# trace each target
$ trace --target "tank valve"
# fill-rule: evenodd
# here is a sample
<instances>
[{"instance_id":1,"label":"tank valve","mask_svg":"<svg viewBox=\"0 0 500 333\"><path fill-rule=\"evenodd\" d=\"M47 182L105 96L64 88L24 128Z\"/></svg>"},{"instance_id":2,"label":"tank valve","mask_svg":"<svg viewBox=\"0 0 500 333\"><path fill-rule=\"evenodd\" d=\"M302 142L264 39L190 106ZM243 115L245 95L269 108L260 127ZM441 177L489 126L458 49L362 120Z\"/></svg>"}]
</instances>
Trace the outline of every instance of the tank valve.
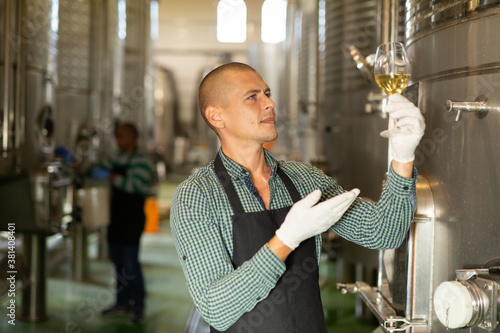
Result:
<instances>
[{"instance_id":1,"label":"tank valve","mask_svg":"<svg viewBox=\"0 0 500 333\"><path fill-rule=\"evenodd\" d=\"M367 96L367 102L365 105L365 112L371 114L377 114L382 118L387 118L387 113L385 112L385 108L387 104L388 99L386 94L376 93L370 92Z\"/></svg>"},{"instance_id":2,"label":"tank valve","mask_svg":"<svg viewBox=\"0 0 500 333\"><path fill-rule=\"evenodd\" d=\"M445 106L445 110L449 112L456 111L457 115L455 121L459 120L461 112L474 112L478 118L482 119L489 113L490 108L487 104L488 99L482 95L476 98L475 102L456 102L449 100L446 101Z\"/></svg>"},{"instance_id":3,"label":"tank valve","mask_svg":"<svg viewBox=\"0 0 500 333\"><path fill-rule=\"evenodd\" d=\"M447 281L440 284L436 289L434 296L434 308L437 316L441 323L449 329L478 327L490 331L494 331L498 324L499 314L499 283L494 280L483 278L477 276L484 274L496 275L498 267L493 270L484 269L474 270L457 270L457 281Z\"/></svg>"}]
</instances>

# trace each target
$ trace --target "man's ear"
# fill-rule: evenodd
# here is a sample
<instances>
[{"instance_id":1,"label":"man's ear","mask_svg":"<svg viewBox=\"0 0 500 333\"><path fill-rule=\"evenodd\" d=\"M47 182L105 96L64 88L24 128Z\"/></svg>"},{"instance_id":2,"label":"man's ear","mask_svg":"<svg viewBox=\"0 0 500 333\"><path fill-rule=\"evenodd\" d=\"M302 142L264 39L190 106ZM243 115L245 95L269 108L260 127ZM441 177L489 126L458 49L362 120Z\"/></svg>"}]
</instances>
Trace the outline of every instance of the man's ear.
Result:
<instances>
[{"instance_id":1,"label":"man's ear","mask_svg":"<svg viewBox=\"0 0 500 333\"><path fill-rule=\"evenodd\" d=\"M220 112L219 108L218 108L214 106L208 106L205 110L205 115L210 124L214 127L220 129L225 127L225 123L222 118Z\"/></svg>"}]
</instances>

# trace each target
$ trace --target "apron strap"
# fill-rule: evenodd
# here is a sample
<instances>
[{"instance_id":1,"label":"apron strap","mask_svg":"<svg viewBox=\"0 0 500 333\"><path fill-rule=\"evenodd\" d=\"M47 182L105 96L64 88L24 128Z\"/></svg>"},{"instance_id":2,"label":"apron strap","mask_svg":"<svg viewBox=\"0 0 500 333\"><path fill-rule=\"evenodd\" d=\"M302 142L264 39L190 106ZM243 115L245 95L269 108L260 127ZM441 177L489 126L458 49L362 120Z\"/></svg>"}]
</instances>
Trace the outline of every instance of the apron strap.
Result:
<instances>
[{"instance_id":1,"label":"apron strap","mask_svg":"<svg viewBox=\"0 0 500 333\"><path fill-rule=\"evenodd\" d=\"M238 213L244 213L243 207L240 201L230 177L228 173L221 160L219 153L218 152L214 161L214 165L216 174L220 182L223 186L225 190L226 194L235 214Z\"/></svg>"},{"instance_id":2,"label":"apron strap","mask_svg":"<svg viewBox=\"0 0 500 333\"><path fill-rule=\"evenodd\" d=\"M278 165L277 170L277 174L278 174L285 185L294 203L302 199L299 193L291 180L285 173Z\"/></svg>"}]
</instances>

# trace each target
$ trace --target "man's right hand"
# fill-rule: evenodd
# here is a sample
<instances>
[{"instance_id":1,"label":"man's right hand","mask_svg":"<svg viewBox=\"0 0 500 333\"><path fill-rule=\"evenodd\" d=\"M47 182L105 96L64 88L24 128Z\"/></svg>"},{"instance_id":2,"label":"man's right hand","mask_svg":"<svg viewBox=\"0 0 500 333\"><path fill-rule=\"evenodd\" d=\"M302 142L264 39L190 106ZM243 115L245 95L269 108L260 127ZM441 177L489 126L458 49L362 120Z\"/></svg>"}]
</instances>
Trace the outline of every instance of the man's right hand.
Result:
<instances>
[{"instance_id":1,"label":"man's right hand","mask_svg":"<svg viewBox=\"0 0 500 333\"><path fill-rule=\"evenodd\" d=\"M316 190L312 192L307 196L293 205L286 217L284 222L276 232L276 236L286 245L292 249L297 248L302 241L326 231L341 218L360 193L359 189L355 189L341 194L315 205L319 200L322 194L320 190Z\"/></svg>"}]
</instances>

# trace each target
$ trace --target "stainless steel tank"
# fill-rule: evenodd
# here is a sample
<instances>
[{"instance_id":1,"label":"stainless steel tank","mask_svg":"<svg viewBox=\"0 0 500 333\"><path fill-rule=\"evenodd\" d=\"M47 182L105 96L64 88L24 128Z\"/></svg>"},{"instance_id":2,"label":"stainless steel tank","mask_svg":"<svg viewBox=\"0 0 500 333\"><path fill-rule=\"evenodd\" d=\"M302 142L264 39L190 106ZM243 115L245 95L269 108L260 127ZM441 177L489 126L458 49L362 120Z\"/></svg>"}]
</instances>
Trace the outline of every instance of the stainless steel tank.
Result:
<instances>
[{"instance_id":1,"label":"stainless steel tank","mask_svg":"<svg viewBox=\"0 0 500 333\"><path fill-rule=\"evenodd\" d=\"M73 221L74 230L69 231L74 239L74 277L84 276L85 256L85 231L69 207L75 204L70 161L56 156L56 146L65 146L86 165L109 153L114 147L113 129L115 120L129 120L138 123L145 137L144 143L149 143L153 137L153 83L155 74L151 67L149 20L149 2L114 0L99 2L88 0L0 0L0 230L7 230L13 222L18 234L23 235L24 255L28 286L23 292L23 307L18 317L31 321L41 320L47 317L45 309L45 289L46 237L67 228L67 223ZM130 109L129 117L123 117L125 99L124 88L133 96L139 107ZM130 54L124 54L127 32L130 39ZM122 74L132 68L134 80Z\"/></svg>"},{"instance_id":2,"label":"stainless steel tank","mask_svg":"<svg viewBox=\"0 0 500 333\"><path fill-rule=\"evenodd\" d=\"M155 151L163 161L165 168L165 177L167 172L171 170L173 163L174 139L176 135L176 130L179 126L178 116L179 110L179 102L175 78L173 72L166 68L157 67L155 72L154 91L154 96L155 100L154 111L155 120L154 123L154 138L156 147Z\"/></svg>"},{"instance_id":3,"label":"stainless steel tank","mask_svg":"<svg viewBox=\"0 0 500 333\"><path fill-rule=\"evenodd\" d=\"M104 44L103 39L107 39L106 4L84 0L75 1L61 1L59 11L58 72L57 99L59 114L56 121L55 128L57 144L71 150L75 156L77 163L81 163L83 169L97 160L102 138L112 135L102 131L101 123L105 124L102 113L101 102L106 96L103 79L109 72L103 63ZM76 279L83 279L88 275L86 248L87 231L84 227L81 214L90 214L83 209L87 207L75 196L75 211L84 211L80 214L76 214L69 228L72 244L72 263L71 276ZM116 1L111 1L109 5L111 18L117 11ZM114 45L112 38L109 45ZM116 8L113 12L113 2ZM112 134L112 125L109 130Z\"/></svg>"},{"instance_id":4,"label":"stainless steel tank","mask_svg":"<svg viewBox=\"0 0 500 333\"><path fill-rule=\"evenodd\" d=\"M139 2L119 0L100 2L88 0L60 1L59 39L58 46L58 75L57 98L59 115L56 121L56 141L58 145L66 146L72 151L84 170L97 162L106 158L116 150L114 134L115 125L119 121L130 121L138 125L142 145L149 149L154 148L154 117L153 90L155 71L149 67L151 65L149 22L149 2ZM87 274L86 243L87 233L97 231L101 234L100 254L104 257L107 251L105 245L105 228L83 225L80 220L72 225L71 233L73 237L73 278L83 279ZM84 188L80 192L91 192L92 187L109 185L89 180L83 184ZM77 200L78 204L83 210L83 214L92 215L92 210L98 208L83 204Z\"/></svg>"},{"instance_id":5,"label":"stainless steel tank","mask_svg":"<svg viewBox=\"0 0 500 333\"><path fill-rule=\"evenodd\" d=\"M50 1L13 1L3 0L0 4L2 8L1 18L2 44L0 55L0 68L2 76L2 92L1 96L2 106L2 157L0 161L0 170L2 174L33 173L41 164L51 160L54 146L54 136L55 98L54 93L56 78L56 67L57 53L56 49L57 33L57 24L52 21L57 19L57 14L51 15L56 9Z\"/></svg>"},{"instance_id":6,"label":"stainless steel tank","mask_svg":"<svg viewBox=\"0 0 500 333\"><path fill-rule=\"evenodd\" d=\"M154 125L154 115L153 111L154 107L154 87L155 69L152 63L152 47L151 32L150 3L143 1L126 1L126 36L124 40L125 44L123 82L123 92L121 100L121 112L117 115L117 119L124 121L130 121L136 123L141 134L140 139L140 144L144 147L152 147L154 144L153 129Z\"/></svg>"},{"instance_id":7,"label":"stainless steel tank","mask_svg":"<svg viewBox=\"0 0 500 333\"><path fill-rule=\"evenodd\" d=\"M61 176L60 164L53 164L55 142L54 133L54 120L56 116L55 96L57 47L57 7L52 1L17 1L5 0L0 3L2 9L0 17L2 41L1 64L0 69L2 76L1 102L2 106L2 142L0 162L0 176L4 185L9 186L14 182L22 184L17 190L21 198L25 197L28 202L34 202L34 206L28 205L26 210L14 211L8 203L1 211L15 221L19 232L35 232L50 233L54 231L50 222L57 213L50 209L49 200L55 192L51 181ZM8 219L2 218L0 224L3 230Z\"/></svg>"},{"instance_id":8,"label":"stainless steel tank","mask_svg":"<svg viewBox=\"0 0 500 333\"><path fill-rule=\"evenodd\" d=\"M19 279L23 280L22 304L19 318L31 321L46 319L45 298L45 288L46 236L58 232L62 220L62 216L69 213L64 207L70 198L69 175L68 168L54 160L55 139L54 134L54 120L56 116L55 96L57 51L58 1L27 0L23 1L2 0L0 4L0 37L1 42L0 69L2 80L0 99L2 117L0 171L0 230L7 230L7 224L15 225L16 234L22 238L23 246L23 256L19 260Z\"/></svg>"},{"instance_id":9,"label":"stainless steel tank","mask_svg":"<svg viewBox=\"0 0 500 333\"><path fill-rule=\"evenodd\" d=\"M500 1L405 1L400 3L405 17L400 21L412 67L411 84L403 93L418 105L426 119L426 132L417 150L415 164L420 174L417 189L418 206L414 222L405 243L397 251L386 251L381 255L379 281L377 289L361 282L351 287L360 294L381 322L381 330L389 332L397 331L416 332L443 332L467 329L471 332L499 332L500 248L498 225L498 207L495 202L500 190L500 175L498 168L500 157L496 144L500 138L497 129L500 124L500 37L498 32L500 25Z\"/></svg>"},{"instance_id":10,"label":"stainless steel tank","mask_svg":"<svg viewBox=\"0 0 500 333\"><path fill-rule=\"evenodd\" d=\"M497 231L498 209L494 199L500 194L500 174L497 167L500 162L500 154L494 143L500 139L497 129L500 124L500 36L497 32L500 27L500 1L466 1L418 3L406 1L407 14L405 28L408 53L413 66L412 82L427 123L426 133L418 149L416 164L421 174L427 178L434 201L435 217L430 226L416 223L413 235L413 246L416 250L413 261L414 273L410 275L413 282L409 284L412 298L406 311L413 317L420 317L428 319L429 331L442 332L446 330L446 319L438 317L435 306L442 295L436 295L436 289L443 281L461 279L455 270L486 268L500 264L500 244ZM472 331L479 332L486 330L500 332L496 319L488 318L486 310L475 323L467 321L464 326L472 327ZM480 299L496 311L498 297L488 300L486 296ZM474 107L463 108L463 102L473 102L479 108L474 113ZM495 280L494 276L487 273L481 276ZM431 260L422 261L427 252ZM498 289L498 284L488 284L493 289ZM450 311L448 321L455 315Z\"/></svg>"},{"instance_id":11,"label":"stainless steel tank","mask_svg":"<svg viewBox=\"0 0 500 333\"><path fill-rule=\"evenodd\" d=\"M320 68L319 42L318 38L319 24L319 4L325 1L307 0L298 0L294 1L288 1L286 18L287 28L287 35L282 50L267 47L268 57L286 60L272 65L280 70L275 89L280 93L275 101L277 105L278 129L279 137L277 155L289 159L300 160L307 163L316 163L322 159L321 141L316 134L320 123L321 89L319 76ZM270 50L275 54L270 54Z\"/></svg>"},{"instance_id":12,"label":"stainless steel tank","mask_svg":"<svg viewBox=\"0 0 500 333\"><path fill-rule=\"evenodd\" d=\"M360 1L326 0L320 2L320 13L323 18L322 28L319 32L319 83L319 94L317 135L320 139L320 154L325 157L327 173L346 189L357 187L361 189L361 195L368 200L376 200L380 197L382 181L387 170L387 141L379 136L379 132L386 128L387 123L379 109L366 107L372 105L368 96L380 96L380 90L373 81L368 64L364 68L355 62L359 58L366 62L365 58L374 53L378 44L385 38L380 27L382 19L378 9L382 6L382 1ZM337 237L332 239L336 245L335 254L339 267L338 281L351 282L360 279L375 282L378 262L378 251L366 249ZM357 313L363 312L363 307L358 302ZM383 97L372 104L380 106Z\"/></svg>"},{"instance_id":13,"label":"stainless steel tank","mask_svg":"<svg viewBox=\"0 0 500 333\"><path fill-rule=\"evenodd\" d=\"M331 176L347 189L359 187L364 198L375 200L380 196L382 181L387 170L387 159L388 143L378 135L387 125L381 110L384 97L380 98L380 90L373 81L368 64L363 69L354 61L361 58L366 63L365 57L375 52L377 45L388 36L387 28L381 29L382 16L380 12L384 1L310 0L288 1L287 22L287 37L284 44L284 60L282 65L279 91L278 120L278 130L282 126L279 140L287 151L285 158L298 159L313 164ZM376 282L379 253L374 250L369 250L329 234L323 244L328 253L336 258L338 265L338 281L353 282L360 279ZM356 311L361 315L367 314L359 300Z\"/></svg>"},{"instance_id":14,"label":"stainless steel tank","mask_svg":"<svg viewBox=\"0 0 500 333\"><path fill-rule=\"evenodd\" d=\"M101 134L96 127L100 122L101 106L99 102L102 94L102 84L101 75L105 75L100 67L102 59L102 43L100 39L104 29L103 10L104 6L87 0L78 0L74 1L61 1L60 6L58 53L58 71L57 102L59 113L56 122L56 139L59 145L63 145L72 150L78 160L84 163L88 160L95 161L96 157L96 151L99 147L99 142L95 140ZM113 40L109 43L113 46Z\"/></svg>"},{"instance_id":15,"label":"stainless steel tank","mask_svg":"<svg viewBox=\"0 0 500 333\"><path fill-rule=\"evenodd\" d=\"M111 1L102 2L100 7L102 21L100 29L95 29L94 37L97 41L101 56L97 63L95 79L99 81L100 93L96 103L99 111L94 113L93 122L93 126L98 129L100 133L99 139L100 144L98 158L103 157L110 153L115 147L115 142L113 130L114 120L121 111L121 107L120 103L123 93L124 56L125 52L124 30L127 29L123 25L126 20L126 15L122 8L123 1L115 0Z\"/></svg>"},{"instance_id":16,"label":"stainless steel tank","mask_svg":"<svg viewBox=\"0 0 500 333\"><path fill-rule=\"evenodd\" d=\"M381 180L387 169L387 141L377 136L386 126L386 121L375 112L367 113L365 109L368 94L380 91L374 83L369 81L356 66L351 54L351 48L355 47L362 56L373 54L382 37L379 31L380 17L378 13L379 1L357 1L325 0L325 29L323 81L324 80L322 114L324 121L319 128L323 143L323 153L327 158L330 172L345 188L360 187L362 196L376 199L380 196Z\"/></svg>"},{"instance_id":17,"label":"stainless steel tank","mask_svg":"<svg viewBox=\"0 0 500 333\"><path fill-rule=\"evenodd\" d=\"M286 38L283 47L283 62L279 78L281 85L273 89L278 89L280 103L277 107L278 112L277 115L277 127L279 135L279 143L283 146L286 153L286 158L291 159L295 159L300 155L298 137L297 133L298 129L298 55L300 48L300 31L298 28L300 14L298 1L287 1L286 28Z\"/></svg>"},{"instance_id":18,"label":"stainless steel tank","mask_svg":"<svg viewBox=\"0 0 500 333\"><path fill-rule=\"evenodd\" d=\"M297 54L298 76L298 96L297 121L298 125L296 134L298 138L299 143L298 147L301 160L307 163L315 163L318 159L318 143L316 139L316 132L318 125L318 83L317 79L318 67L318 2L310 0L297 1L297 12L295 17L296 23L300 22L298 34L300 46Z\"/></svg>"}]
</instances>

